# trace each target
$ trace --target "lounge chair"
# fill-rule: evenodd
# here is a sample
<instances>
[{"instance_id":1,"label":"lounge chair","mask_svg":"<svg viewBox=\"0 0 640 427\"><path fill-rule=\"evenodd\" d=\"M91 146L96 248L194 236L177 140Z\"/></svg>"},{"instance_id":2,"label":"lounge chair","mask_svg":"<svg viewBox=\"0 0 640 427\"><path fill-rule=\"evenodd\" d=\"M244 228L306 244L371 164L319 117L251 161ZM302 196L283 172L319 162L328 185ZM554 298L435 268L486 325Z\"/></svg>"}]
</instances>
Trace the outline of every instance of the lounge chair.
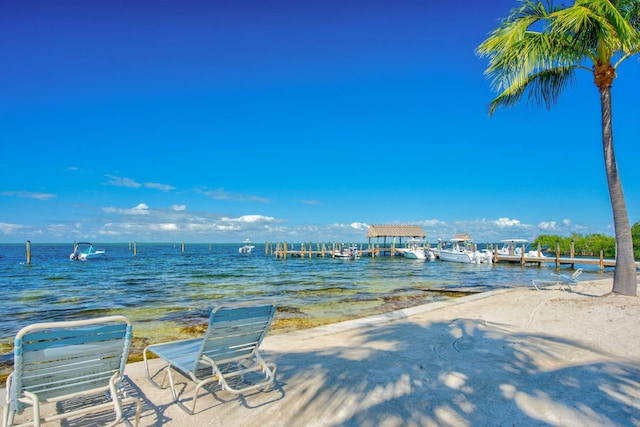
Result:
<instances>
[{"instance_id":1,"label":"lounge chair","mask_svg":"<svg viewBox=\"0 0 640 427\"><path fill-rule=\"evenodd\" d=\"M139 421L141 407L139 399L127 396L123 388L122 382L131 340L131 323L125 316L112 316L86 320L40 323L24 327L15 337L14 356L14 370L7 379L7 393L3 416L4 427L13 425L16 414L21 414L27 405L33 407L33 420L21 425L39 426L41 422L50 422L113 407L116 415L112 426L124 421L122 403L133 402L137 405L135 420L136 427ZM42 417L41 404L59 402L89 395L99 395L87 400L88 404L74 410ZM98 400L100 393L105 393L110 401Z\"/></svg>"},{"instance_id":2,"label":"lounge chair","mask_svg":"<svg viewBox=\"0 0 640 427\"><path fill-rule=\"evenodd\" d=\"M221 388L235 394L241 394L254 389L267 389L274 381L276 366L263 360L258 349L272 322L275 312L275 304L269 303L233 304L225 304L215 307L211 312L206 333L203 338L192 339L151 345L145 348L143 355L145 368L148 379L156 387L163 388L165 379L168 374L173 400L188 414L194 413L200 389L207 384L217 381ZM192 404L190 409L180 400L174 384L172 369L181 373L196 383ZM148 360L150 352L163 360L165 365L160 369L164 371L160 386L155 382L149 372ZM255 373L251 376L260 376L259 380L246 382L245 374Z\"/></svg>"},{"instance_id":3,"label":"lounge chair","mask_svg":"<svg viewBox=\"0 0 640 427\"><path fill-rule=\"evenodd\" d=\"M579 282L578 277L582 274L583 270L582 268L578 268L572 275L560 274L551 273L551 276L557 277L557 280L543 281L537 281L533 280L532 282L535 288L538 290L546 284L549 285L558 285L558 288L564 291L565 289L571 292L571 285Z\"/></svg>"}]
</instances>

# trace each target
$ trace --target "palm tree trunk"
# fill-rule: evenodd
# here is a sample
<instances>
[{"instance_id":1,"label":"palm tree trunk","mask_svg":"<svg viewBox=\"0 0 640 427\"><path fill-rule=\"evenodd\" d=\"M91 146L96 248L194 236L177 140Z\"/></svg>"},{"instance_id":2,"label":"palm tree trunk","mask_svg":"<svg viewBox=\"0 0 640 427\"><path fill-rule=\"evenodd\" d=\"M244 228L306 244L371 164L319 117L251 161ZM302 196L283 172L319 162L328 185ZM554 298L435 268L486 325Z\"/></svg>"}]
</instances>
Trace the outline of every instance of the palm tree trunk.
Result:
<instances>
[{"instance_id":1,"label":"palm tree trunk","mask_svg":"<svg viewBox=\"0 0 640 427\"><path fill-rule=\"evenodd\" d=\"M610 86L606 85L599 88L600 92L602 123L602 138L606 173L609 193L612 206L616 243L616 264L613 285L613 292L631 296L637 296L638 278L636 274L636 268L633 250L632 236L621 181L619 175L613 147L611 90Z\"/></svg>"}]
</instances>

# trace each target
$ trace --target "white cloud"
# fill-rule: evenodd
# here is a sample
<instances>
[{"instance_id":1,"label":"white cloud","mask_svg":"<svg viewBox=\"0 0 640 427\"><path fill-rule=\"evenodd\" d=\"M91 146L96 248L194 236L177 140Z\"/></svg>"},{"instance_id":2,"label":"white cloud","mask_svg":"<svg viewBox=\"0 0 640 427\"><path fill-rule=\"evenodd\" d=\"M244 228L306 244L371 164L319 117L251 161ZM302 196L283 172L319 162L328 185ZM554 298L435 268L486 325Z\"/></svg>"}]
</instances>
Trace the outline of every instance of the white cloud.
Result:
<instances>
[{"instance_id":1,"label":"white cloud","mask_svg":"<svg viewBox=\"0 0 640 427\"><path fill-rule=\"evenodd\" d=\"M350 227L354 229L355 230L367 232L369 228L369 225L365 223L359 222L354 222L350 224Z\"/></svg>"},{"instance_id":2,"label":"white cloud","mask_svg":"<svg viewBox=\"0 0 640 427\"><path fill-rule=\"evenodd\" d=\"M206 196L216 200L227 200L243 202L252 202L271 203L271 200L269 199L257 196L228 192L222 188L214 190L198 190Z\"/></svg>"},{"instance_id":3,"label":"white cloud","mask_svg":"<svg viewBox=\"0 0 640 427\"><path fill-rule=\"evenodd\" d=\"M113 176L114 175L104 175L110 179L106 184L119 187L138 188L144 187L159 190L165 192L170 191L176 188L172 186L167 184L156 183L152 182L146 182L142 184L130 178Z\"/></svg>"},{"instance_id":4,"label":"white cloud","mask_svg":"<svg viewBox=\"0 0 640 427\"><path fill-rule=\"evenodd\" d=\"M125 178L109 175L104 175L111 179L106 184L111 185L119 187L123 187L138 188L142 186L143 185L129 178Z\"/></svg>"},{"instance_id":5,"label":"white cloud","mask_svg":"<svg viewBox=\"0 0 640 427\"><path fill-rule=\"evenodd\" d=\"M28 228L28 227L22 225L5 223L0 223L0 233L10 235L8 234L13 234L19 232Z\"/></svg>"},{"instance_id":6,"label":"white cloud","mask_svg":"<svg viewBox=\"0 0 640 427\"><path fill-rule=\"evenodd\" d=\"M509 227L518 227L522 226L521 222L519 220L515 219L504 218L500 218L494 221L497 226L502 228Z\"/></svg>"},{"instance_id":7,"label":"white cloud","mask_svg":"<svg viewBox=\"0 0 640 427\"><path fill-rule=\"evenodd\" d=\"M157 183L156 183L147 182L143 184L146 188L150 188L159 190L165 192L167 192L175 189L176 188L170 185Z\"/></svg>"},{"instance_id":8,"label":"white cloud","mask_svg":"<svg viewBox=\"0 0 640 427\"><path fill-rule=\"evenodd\" d=\"M171 208L172 210L177 211L186 211L187 208L186 205L182 204L183 205L172 205Z\"/></svg>"},{"instance_id":9,"label":"white cloud","mask_svg":"<svg viewBox=\"0 0 640 427\"><path fill-rule=\"evenodd\" d=\"M271 222L275 221L275 218L266 216L258 215L244 215L237 218L232 218L224 217L219 220L226 222L232 223L236 222L245 223L256 223Z\"/></svg>"},{"instance_id":10,"label":"white cloud","mask_svg":"<svg viewBox=\"0 0 640 427\"><path fill-rule=\"evenodd\" d=\"M557 222L553 221L549 221L551 222L542 222L538 224L538 228L542 230L556 230L557 226Z\"/></svg>"},{"instance_id":11,"label":"white cloud","mask_svg":"<svg viewBox=\"0 0 640 427\"><path fill-rule=\"evenodd\" d=\"M10 196L22 198L29 198L41 200L47 200L56 196L54 194L46 193L35 192L19 191L9 191L7 192L0 193L0 195L5 196Z\"/></svg>"},{"instance_id":12,"label":"white cloud","mask_svg":"<svg viewBox=\"0 0 640 427\"><path fill-rule=\"evenodd\" d=\"M176 231L178 230L178 226L176 224L172 223L165 223L163 224L156 224L151 226L151 228L156 228L160 231Z\"/></svg>"},{"instance_id":13,"label":"white cloud","mask_svg":"<svg viewBox=\"0 0 640 427\"><path fill-rule=\"evenodd\" d=\"M133 208L119 208L109 207L103 208L103 211L109 213L114 213L124 215L149 215L149 208L145 203L141 203Z\"/></svg>"}]
</instances>

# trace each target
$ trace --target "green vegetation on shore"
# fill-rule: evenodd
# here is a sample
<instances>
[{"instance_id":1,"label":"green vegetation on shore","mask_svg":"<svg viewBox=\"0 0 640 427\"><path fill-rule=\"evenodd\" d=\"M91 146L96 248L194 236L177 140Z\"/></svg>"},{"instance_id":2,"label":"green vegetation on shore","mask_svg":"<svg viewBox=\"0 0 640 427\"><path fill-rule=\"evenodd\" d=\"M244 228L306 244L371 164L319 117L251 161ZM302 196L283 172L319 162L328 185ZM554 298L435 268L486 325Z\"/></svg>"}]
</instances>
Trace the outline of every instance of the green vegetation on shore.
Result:
<instances>
[{"instance_id":1,"label":"green vegetation on shore","mask_svg":"<svg viewBox=\"0 0 640 427\"><path fill-rule=\"evenodd\" d=\"M570 254L572 241L574 244L574 250L576 255L583 256L598 256L602 250L605 258L615 258L616 252L616 242L615 238L601 234L582 235L575 233L568 237L564 237L557 235L541 235L536 238L532 245L535 248L538 244L542 247L548 247L551 252L555 251L556 243L558 243L561 255L566 255ZM640 221L634 224L631 228L632 238L633 238L634 256L636 260L640 260Z\"/></svg>"}]
</instances>

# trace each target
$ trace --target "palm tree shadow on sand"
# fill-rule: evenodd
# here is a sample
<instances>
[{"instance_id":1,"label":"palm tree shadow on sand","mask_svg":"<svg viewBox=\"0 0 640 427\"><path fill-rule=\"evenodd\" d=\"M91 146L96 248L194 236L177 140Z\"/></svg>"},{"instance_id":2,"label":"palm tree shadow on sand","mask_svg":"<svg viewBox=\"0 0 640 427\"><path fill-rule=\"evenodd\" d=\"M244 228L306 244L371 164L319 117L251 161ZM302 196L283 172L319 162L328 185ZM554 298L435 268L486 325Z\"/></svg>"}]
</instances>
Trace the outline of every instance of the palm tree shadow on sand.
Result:
<instances>
[{"instance_id":1,"label":"palm tree shadow on sand","mask_svg":"<svg viewBox=\"0 0 640 427\"><path fill-rule=\"evenodd\" d=\"M475 320L458 319L424 326L411 323L391 323L364 330L348 342L297 353L272 354L279 366L279 379L284 383L288 398L297 400L296 413L291 417L302 425L380 426L434 426L521 425L598 425L621 426L640 424L640 363L636 360L616 360L598 350L573 341L563 340L541 334L517 333L507 326Z\"/></svg>"}]
</instances>

